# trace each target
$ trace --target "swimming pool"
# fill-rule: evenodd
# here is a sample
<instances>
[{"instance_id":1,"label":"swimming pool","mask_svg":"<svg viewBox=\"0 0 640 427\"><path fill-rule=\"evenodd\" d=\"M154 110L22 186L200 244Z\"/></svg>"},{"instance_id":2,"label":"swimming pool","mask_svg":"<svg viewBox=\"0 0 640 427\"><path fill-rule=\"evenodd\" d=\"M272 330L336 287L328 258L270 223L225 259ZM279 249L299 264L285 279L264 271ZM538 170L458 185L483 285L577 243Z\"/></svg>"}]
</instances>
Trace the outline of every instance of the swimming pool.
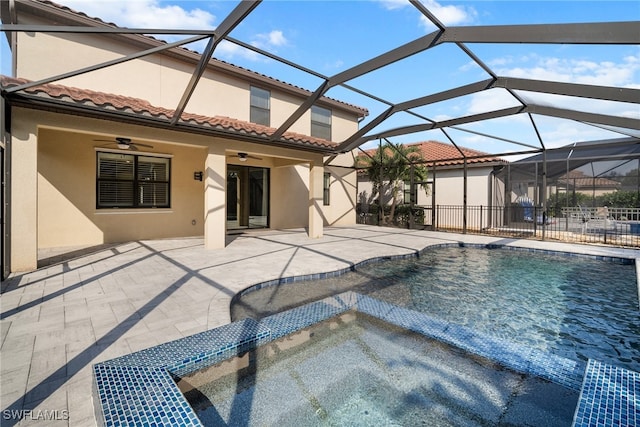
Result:
<instances>
[{"instance_id":1,"label":"swimming pool","mask_svg":"<svg viewBox=\"0 0 640 427\"><path fill-rule=\"evenodd\" d=\"M511 426L550 425L570 425L578 398L578 391L531 375L523 375L486 358L475 356L462 350L355 311L348 311L261 346L254 351L182 377L177 382L204 425L244 425L305 426L324 425L412 425L466 426L507 424Z\"/></svg>"},{"instance_id":2,"label":"swimming pool","mask_svg":"<svg viewBox=\"0 0 640 427\"><path fill-rule=\"evenodd\" d=\"M573 360L595 359L640 372L640 320L635 272L633 263L606 261L591 258L528 252L501 248L441 247L423 253L420 257L364 265L347 274L319 281L305 281L244 292L231 305L232 320L250 317L257 319L329 295L351 290L431 315L439 319Z\"/></svg>"}]
</instances>

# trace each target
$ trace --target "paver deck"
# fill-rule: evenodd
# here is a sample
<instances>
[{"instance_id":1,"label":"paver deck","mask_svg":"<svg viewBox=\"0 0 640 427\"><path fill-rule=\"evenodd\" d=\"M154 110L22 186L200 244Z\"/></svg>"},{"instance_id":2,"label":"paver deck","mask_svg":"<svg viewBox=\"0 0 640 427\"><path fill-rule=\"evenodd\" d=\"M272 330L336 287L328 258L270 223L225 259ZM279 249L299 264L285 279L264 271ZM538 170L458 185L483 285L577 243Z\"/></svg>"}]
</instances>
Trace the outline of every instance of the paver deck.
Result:
<instances>
[{"instance_id":1,"label":"paver deck","mask_svg":"<svg viewBox=\"0 0 640 427\"><path fill-rule=\"evenodd\" d=\"M204 250L202 239L197 238L142 241L106 246L94 252L58 262L30 273L13 275L3 283L0 304L2 314L0 358L2 425L95 426L91 368L93 364L229 323L229 303L236 293L256 283L286 277L339 270L370 258L414 253L432 245L456 242L487 244L491 243L622 258L638 258L638 250L569 244L367 226L325 228L323 238L311 240L303 230L267 230L228 237L227 247L219 250Z\"/></svg>"}]
</instances>

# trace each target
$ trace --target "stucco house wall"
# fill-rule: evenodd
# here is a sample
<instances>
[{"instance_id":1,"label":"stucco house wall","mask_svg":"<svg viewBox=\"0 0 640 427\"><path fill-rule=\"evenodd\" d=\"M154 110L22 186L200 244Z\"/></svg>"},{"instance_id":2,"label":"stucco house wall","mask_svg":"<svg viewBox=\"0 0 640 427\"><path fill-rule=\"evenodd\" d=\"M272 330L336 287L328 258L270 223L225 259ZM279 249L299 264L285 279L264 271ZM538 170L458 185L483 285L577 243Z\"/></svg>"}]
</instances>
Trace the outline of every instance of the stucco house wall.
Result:
<instances>
[{"instance_id":1,"label":"stucco house wall","mask_svg":"<svg viewBox=\"0 0 640 427\"><path fill-rule=\"evenodd\" d=\"M323 225L347 225L355 223L356 177L351 153L341 154L325 166L327 158L319 148L290 145L272 145L239 136L221 137L143 125L133 120L115 120L99 111L105 105L97 105L95 114L75 113L67 109L21 106L11 106L11 132L3 136L8 142L11 161L11 271L25 271L37 268L37 254L39 249L85 246L134 240L174 237L205 236L205 248L224 248L226 236L226 190L227 168L231 165L255 166L270 169L269 214L271 228L306 227L311 237L321 237ZM113 97L125 104L146 101L155 108L175 109L199 59L198 53L178 49L159 53L56 82L70 92L90 91L100 99ZM99 140L113 140L118 136L125 136L144 146L136 153L170 157L171 161L170 207L147 209L105 209L96 207L96 151L118 152L118 148ZM117 58L164 44L159 41L137 35L55 34L39 33L16 33L17 47L13 52L16 77L34 81ZM256 86L271 91L271 127L276 128L292 114L310 93L304 90L220 61L211 61L186 108L187 113L248 123L250 112L250 86ZM365 110L323 97L317 104L332 110L332 141L339 142L354 133ZM44 18L41 12L36 16L21 2L18 12L19 24L47 24L104 25L97 21L46 3L33 3L33 7L48 9L52 13ZM308 110L288 131L303 135L311 134L310 114ZM330 204L323 204L324 173L330 173ZM259 158L240 162L240 151ZM195 172L203 172L202 182L193 178ZM74 99L74 108L82 108L80 100Z\"/></svg>"}]
</instances>

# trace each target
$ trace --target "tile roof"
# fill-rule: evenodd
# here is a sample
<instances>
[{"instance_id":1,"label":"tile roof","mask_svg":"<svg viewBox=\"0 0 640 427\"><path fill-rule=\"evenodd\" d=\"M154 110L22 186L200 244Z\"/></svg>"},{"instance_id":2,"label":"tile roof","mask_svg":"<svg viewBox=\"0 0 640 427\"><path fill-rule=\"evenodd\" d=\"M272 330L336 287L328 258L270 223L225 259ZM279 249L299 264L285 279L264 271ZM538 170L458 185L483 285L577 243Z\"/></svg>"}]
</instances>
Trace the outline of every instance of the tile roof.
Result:
<instances>
[{"instance_id":1,"label":"tile roof","mask_svg":"<svg viewBox=\"0 0 640 427\"><path fill-rule=\"evenodd\" d=\"M70 105L97 108L105 113L114 112L140 118L153 118L168 121L174 116L174 110L154 106L147 101L142 99L55 84L44 84L20 91L17 96L28 95L44 101L61 101ZM269 138L277 129L223 116L215 116L211 117L183 112L179 124L195 125L203 129L217 130L228 133L250 135L256 137ZM285 132L279 141L296 144L303 148L333 149L338 145L333 142L293 132ZM29 80L4 76L0 76L0 86L3 90L12 87L31 82Z\"/></svg>"},{"instance_id":2,"label":"tile roof","mask_svg":"<svg viewBox=\"0 0 640 427\"><path fill-rule=\"evenodd\" d=\"M578 170L572 170L558 178L559 183L567 184L568 183L572 185L576 188L587 188L589 189L594 187L599 189L606 188L611 188L615 189L621 187L621 183L620 182L603 177L591 177L587 175L582 171Z\"/></svg>"},{"instance_id":3,"label":"tile roof","mask_svg":"<svg viewBox=\"0 0 640 427\"><path fill-rule=\"evenodd\" d=\"M216 64L221 64L236 70L240 70L251 74L260 79L264 79L287 86L293 89L305 92L308 96L313 93L306 89L261 73L230 63L214 57L212 57L209 63ZM66 13L94 21L104 26L110 26L116 28L120 27L114 23L105 21L97 17L93 17L81 12L49 0L35 0L37 3L55 8ZM320 100L330 101L331 103L338 104L348 109L357 111L362 118L370 114L367 108L348 103L334 98L323 96ZM149 35L140 34L139 36L155 43L167 44L165 41ZM176 51L180 51L199 55L201 53L184 47L175 48Z\"/></svg>"},{"instance_id":4,"label":"tile roof","mask_svg":"<svg viewBox=\"0 0 640 427\"><path fill-rule=\"evenodd\" d=\"M464 161L459 151L451 144L431 140L422 142L403 144L406 147L418 147L419 151L429 167L435 161L437 167L446 166L452 166L463 165ZM467 164L478 164L495 162L504 163L508 162L500 157L493 156L487 153L463 147L459 147L465 156L472 157L467 160ZM373 155L378 149L365 150L369 155ZM485 157L477 157L479 156L487 156Z\"/></svg>"}]
</instances>

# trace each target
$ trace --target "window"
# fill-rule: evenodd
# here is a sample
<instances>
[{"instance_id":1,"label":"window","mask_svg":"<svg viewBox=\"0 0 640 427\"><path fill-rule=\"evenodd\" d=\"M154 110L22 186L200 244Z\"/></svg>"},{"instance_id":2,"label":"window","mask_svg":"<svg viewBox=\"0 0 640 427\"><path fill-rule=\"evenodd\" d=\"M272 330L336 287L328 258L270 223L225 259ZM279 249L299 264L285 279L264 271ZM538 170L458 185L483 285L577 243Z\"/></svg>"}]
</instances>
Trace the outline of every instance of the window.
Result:
<instances>
[{"instance_id":1,"label":"window","mask_svg":"<svg viewBox=\"0 0 640 427\"><path fill-rule=\"evenodd\" d=\"M170 158L105 152L97 152L97 193L96 198L97 208L154 208L170 206Z\"/></svg>"},{"instance_id":2,"label":"window","mask_svg":"<svg viewBox=\"0 0 640 427\"><path fill-rule=\"evenodd\" d=\"M411 182L407 180L408 181L404 181L404 193L403 202L406 204L410 204L413 197L413 203L417 203L418 199L418 195L417 190L418 185L416 184L413 189L413 193L411 190Z\"/></svg>"},{"instance_id":3,"label":"window","mask_svg":"<svg viewBox=\"0 0 640 427\"><path fill-rule=\"evenodd\" d=\"M250 122L267 126L270 126L270 92L266 90L251 86L250 89Z\"/></svg>"},{"instance_id":4,"label":"window","mask_svg":"<svg viewBox=\"0 0 640 427\"><path fill-rule=\"evenodd\" d=\"M331 110L313 105L311 108L311 136L325 139L331 141Z\"/></svg>"},{"instance_id":5,"label":"window","mask_svg":"<svg viewBox=\"0 0 640 427\"><path fill-rule=\"evenodd\" d=\"M323 188L323 205L326 206L330 205L330 188L331 174L329 173L324 173Z\"/></svg>"}]
</instances>

